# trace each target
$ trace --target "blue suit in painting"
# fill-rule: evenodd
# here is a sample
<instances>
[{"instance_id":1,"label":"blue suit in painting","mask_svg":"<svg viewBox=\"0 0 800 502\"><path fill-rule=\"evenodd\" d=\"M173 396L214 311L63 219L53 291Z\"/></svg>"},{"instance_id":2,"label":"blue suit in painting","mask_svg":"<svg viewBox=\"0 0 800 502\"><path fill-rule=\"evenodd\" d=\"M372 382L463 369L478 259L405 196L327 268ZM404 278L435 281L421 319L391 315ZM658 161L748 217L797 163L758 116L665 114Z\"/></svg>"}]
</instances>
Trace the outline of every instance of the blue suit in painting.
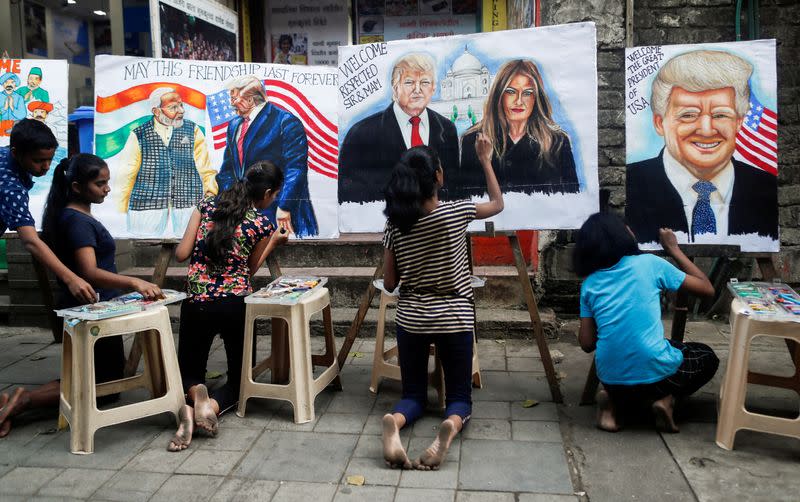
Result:
<instances>
[{"instance_id":1,"label":"blue suit in painting","mask_svg":"<svg viewBox=\"0 0 800 502\"><path fill-rule=\"evenodd\" d=\"M263 212L275 223L277 207L291 214L291 222L297 237L308 237L318 234L318 226L309 194L307 174L307 160L308 148L306 134L302 122L293 115L267 102L252 121L245 134L243 145L243 160L238 157L236 135L243 118L238 116L230 121L227 131L227 144L217 181L221 190L229 188L235 181L241 179L249 166L260 161L270 161L282 170L284 175L284 183L276 201Z\"/></svg>"}]
</instances>

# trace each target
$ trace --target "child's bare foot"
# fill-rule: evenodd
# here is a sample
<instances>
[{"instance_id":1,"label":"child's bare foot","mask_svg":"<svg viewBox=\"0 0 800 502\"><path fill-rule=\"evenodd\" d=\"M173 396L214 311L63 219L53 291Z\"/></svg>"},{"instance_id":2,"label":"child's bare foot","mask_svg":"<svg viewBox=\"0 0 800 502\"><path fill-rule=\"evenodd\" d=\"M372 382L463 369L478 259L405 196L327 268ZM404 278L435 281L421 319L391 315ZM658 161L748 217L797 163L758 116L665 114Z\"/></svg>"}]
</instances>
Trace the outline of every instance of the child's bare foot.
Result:
<instances>
[{"instance_id":1,"label":"child's bare foot","mask_svg":"<svg viewBox=\"0 0 800 502\"><path fill-rule=\"evenodd\" d=\"M388 413L382 418L383 428L383 453L386 464L391 468L411 469L412 465L402 444L399 434L399 430L394 416Z\"/></svg>"},{"instance_id":2,"label":"child's bare foot","mask_svg":"<svg viewBox=\"0 0 800 502\"><path fill-rule=\"evenodd\" d=\"M218 419L217 414L208 395L207 387L201 383L191 388L194 404L194 422L197 427L197 431L215 437L218 431Z\"/></svg>"},{"instance_id":3,"label":"child's bare foot","mask_svg":"<svg viewBox=\"0 0 800 502\"><path fill-rule=\"evenodd\" d=\"M655 415L657 428L665 432L674 433L678 433L679 429L676 425L673 418L673 395L669 395L652 403L652 409Z\"/></svg>"},{"instance_id":4,"label":"child's bare foot","mask_svg":"<svg viewBox=\"0 0 800 502\"><path fill-rule=\"evenodd\" d=\"M179 417L180 423L177 431L167 447L167 450L173 452L181 451L187 448L191 442L194 429L194 413L192 407L184 404L179 413Z\"/></svg>"},{"instance_id":5,"label":"child's bare foot","mask_svg":"<svg viewBox=\"0 0 800 502\"><path fill-rule=\"evenodd\" d=\"M596 399L598 407L597 414L597 427L602 430L609 432L618 432L620 429L616 420L615 411L609 395L607 391L602 388L597 394Z\"/></svg>"},{"instance_id":6,"label":"child's bare foot","mask_svg":"<svg viewBox=\"0 0 800 502\"><path fill-rule=\"evenodd\" d=\"M414 463L415 468L421 470L437 470L444 460L452 442L459 429L452 418L448 418L442 422L438 435L431 444Z\"/></svg>"},{"instance_id":7,"label":"child's bare foot","mask_svg":"<svg viewBox=\"0 0 800 502\"><path fill-rule=\"evenodd\" d=\"M4 393L4 397L0 411L0 437L5 437L10 432L11 426L11 418L26 410L30 403L29 393L23 388L19 386L10 397Z\"/></svg>"}]
</instances>

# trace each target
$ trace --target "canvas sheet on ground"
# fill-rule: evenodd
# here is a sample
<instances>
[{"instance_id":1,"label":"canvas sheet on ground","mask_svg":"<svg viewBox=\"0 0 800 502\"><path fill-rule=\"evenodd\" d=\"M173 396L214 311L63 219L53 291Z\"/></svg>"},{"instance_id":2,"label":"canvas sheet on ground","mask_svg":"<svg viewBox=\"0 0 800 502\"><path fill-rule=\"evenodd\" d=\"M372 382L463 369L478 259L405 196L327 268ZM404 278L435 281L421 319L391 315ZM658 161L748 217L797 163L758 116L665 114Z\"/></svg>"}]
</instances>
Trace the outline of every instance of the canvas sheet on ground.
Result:
<instances>
[{"instance_id":1,"label":"canvas sheet on ground","mask_svg":"<svg viewBox=\"0 0 800 502\"><path fill-rule=\"evenodd\" d=\"M49 171L42 177L34 178L34 186L29 192L30 202L29 207L39 229L44 208L51 184L53 169L67 154L68 140L68 62L63 60L27 59L5 59L0 62L0 146L8 146L10 139L9 135L14 123L25 118L37 119L48 125L53 132L59 144Z\"/></svg>"},{"instance_id":2,"label":"canvas sheet on ground","mask_svg":"<svg viewBox=\"0 0 800 502\"><path fill-rule=\"evenodd\" d=\"M740 245L742 251L774 252L779 250L777 186L778 162L777 141L778 125L775 40L710 44L636 47L626 49L626 121L627 177L626 218L643 249L657 248L659 227L674 229L680 243Z\"/></svg>"},{"instance_id":3,"label":"canvas sheet on ground","mask_svg":"<svg viewBox=\"0 0 800 502\"><path fill-rule=\"evenodd\" d=\"M504 195L505 211L493 218L497 230L578 228L590 213L598 211L596 64L595 26L592 22L560 26L348 46L339 48L339 191L341 231L382 231L385 224L383 190L399 157L410 145L427 144L437 150L443 165L445 183L442 198L488 200L484 174L475 152L476 131L483 130L492 138L495 151L492 162ZM483 231L484 223L475 221L469 229Z\"/></svg>"},{"instance_id":4,"label":"canvas sheet on ground","mask_svg":"<svg viewBox=\"0 0 800 502\"><path fill-rule=\"evenodd\" d=\"M193 208L206 194L214 194L242 178L246 169L258 161L270 161L283 170L285 181L275 203L264 212L276 224L276 217L291 223L297 238L333 238L338 236L337 209L337 160L336 68L296 66L100 56L96 57L95 153L106 160L111 170L111 198L94 210L115 238L174 238L182 235Z\"/></svg>"}]
</instances>

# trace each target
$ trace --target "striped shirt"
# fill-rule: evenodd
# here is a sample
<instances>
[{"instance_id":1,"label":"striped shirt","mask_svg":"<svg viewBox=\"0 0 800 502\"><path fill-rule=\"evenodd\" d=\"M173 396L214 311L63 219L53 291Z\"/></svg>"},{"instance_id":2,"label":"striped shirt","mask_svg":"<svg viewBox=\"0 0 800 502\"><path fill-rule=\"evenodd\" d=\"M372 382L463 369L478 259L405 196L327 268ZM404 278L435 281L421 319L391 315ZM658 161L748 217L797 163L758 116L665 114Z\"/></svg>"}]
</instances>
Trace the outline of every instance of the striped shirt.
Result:
<instances>
[{"instance_id":1,"label":"striped shirt","mask_svg":"<svg viewBox=\"0 0 800 502\"><path fill-rule=\"evenodd\" d=\"M474 328L474 298L470 280L470 269L467 248L466 233L467 225L476 217L476 205L469 201L443 202L430 213L424 216L405 235L387 220L383 242L384 246L394 252L401 285L396 317L396 323L410 333L446 333L471 332Z\"/></svg>"}]
</instances>

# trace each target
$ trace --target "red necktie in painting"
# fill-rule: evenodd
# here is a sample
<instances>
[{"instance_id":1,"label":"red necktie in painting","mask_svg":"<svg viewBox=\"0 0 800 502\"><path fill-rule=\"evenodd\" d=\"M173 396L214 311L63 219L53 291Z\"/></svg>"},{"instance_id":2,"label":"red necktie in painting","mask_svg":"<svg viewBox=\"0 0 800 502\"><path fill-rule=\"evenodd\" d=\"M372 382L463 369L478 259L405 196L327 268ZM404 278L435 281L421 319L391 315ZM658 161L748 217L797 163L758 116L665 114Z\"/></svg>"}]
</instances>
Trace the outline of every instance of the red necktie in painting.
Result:
<instances>
[{"instance_id":1,"label":"red necktie in painting","mask_svg":"<svg viewBox=\"0 0 800 502\"><path fill-rule=\"evenodd\" d=\"M243 163L243 145L244 139L248 129L250 120L249 117L245 117L241 125L240 132L239 136L237 140L237 149L240 161L240 163Z\"/></svg>"},{"instance_id":2,"label":"red necktie in painting","mask_svg":"<svg viewBox=\"0 0 800 502\"><path fill-rule=\"evenodd\" d=\"M411 140L411 147L419 146L424 144L421 137L420 132L420 124L421 120L419 116L414 116L409 119L412 125Z\"/></svg>"}]
</instances>

